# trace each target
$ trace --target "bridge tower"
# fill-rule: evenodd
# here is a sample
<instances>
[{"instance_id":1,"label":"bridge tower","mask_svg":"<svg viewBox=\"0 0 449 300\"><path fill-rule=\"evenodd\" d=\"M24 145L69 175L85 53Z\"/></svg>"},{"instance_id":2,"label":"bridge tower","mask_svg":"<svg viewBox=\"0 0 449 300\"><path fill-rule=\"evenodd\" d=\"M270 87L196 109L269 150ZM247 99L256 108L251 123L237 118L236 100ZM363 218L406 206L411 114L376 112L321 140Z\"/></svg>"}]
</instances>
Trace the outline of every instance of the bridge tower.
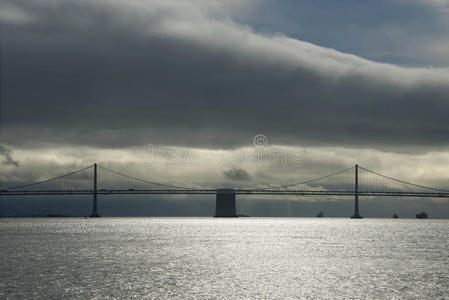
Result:
<instances>
[{"instance_id":1,"label":"bridge tower","mask_svg":"<svg viewBox=\"0 0 449 300\"><path fill-rule=\"evenodd\" d=\"M354 191L355 199L354 214L351 218L355 219L359 219L363 218L359 213L358 196L358 166L356 163L355 168L355 184Z\"/></svg>"},{"instance_id":2,"label":"bridge tower","mask_svg":"<svg viewBox=\"0 0 449 300\"><path fill-rule=\"evenodd\" d=\"M94 163L94 168L93 187L93 203L92 212L90 216L91 217L100 217L100 216L97 212L97 165L98 164Z\"/></svg>"},{"instance_id":3,"label":"bridge tower","mask_svg":"<svg viewBox=\"0 0 449 300\"><path fill-rule=\"evenodd\" d=\"M214 217L237 217L236 212L235 190L233 189L218 189L216 193L216 212Z\"/></svg>"}]
</instances>

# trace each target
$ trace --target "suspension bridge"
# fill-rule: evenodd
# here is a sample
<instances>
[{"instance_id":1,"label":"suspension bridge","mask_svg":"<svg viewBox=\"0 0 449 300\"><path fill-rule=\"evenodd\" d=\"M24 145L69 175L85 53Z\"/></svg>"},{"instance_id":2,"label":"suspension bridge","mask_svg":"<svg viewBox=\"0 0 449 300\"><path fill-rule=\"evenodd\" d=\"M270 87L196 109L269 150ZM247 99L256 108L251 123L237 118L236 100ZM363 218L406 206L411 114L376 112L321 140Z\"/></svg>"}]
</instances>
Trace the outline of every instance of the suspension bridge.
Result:
<instances>
[{"instance_id":1,"label":"suspension bridge","mask_svg":"<svg viewBox=\"0 0 449 300\"><path fill-rule=\"evenodd\" d=\"M247 189L241 188L234 189L192 188L154 182L128 175L99 165L95 164L61 176L42 181L0 189L0 196L37 195L93 195L91 218L99 216L97 202L97 195L127 194L216 194L216 217L236 217L236 195L278 195L323 196L327 195L340 196L354 196L354 212L351 218L362 218L359 212L359 196L422 197L444 197L449 198L449 190L434 188L412 183L386 176L357 165L328 175L300 182L284 185L272 185L262 188Z\"/></svg>"}]
</instances>

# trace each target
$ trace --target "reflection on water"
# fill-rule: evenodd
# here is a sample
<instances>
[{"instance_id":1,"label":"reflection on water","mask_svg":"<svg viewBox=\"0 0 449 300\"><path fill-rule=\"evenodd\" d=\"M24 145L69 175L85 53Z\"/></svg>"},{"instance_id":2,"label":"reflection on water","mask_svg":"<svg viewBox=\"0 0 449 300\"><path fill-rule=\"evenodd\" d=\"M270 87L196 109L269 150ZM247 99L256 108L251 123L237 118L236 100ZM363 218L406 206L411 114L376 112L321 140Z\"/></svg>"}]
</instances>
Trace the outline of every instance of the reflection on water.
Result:
<instances>
[{"instance_id":1,"label":"reflection on water","mask_svg":"<svg viewBox=\"0 0 449 300\"><path fill-rule=\"evenodd\" d=\"M100 299L109 298L283 298L441 298L449 295L449 220L323 219L251 218L229 219L198 218L117 218L85 219L60 218L56 219L0 219L0 298L96 298Z\"/></svg>"}]
</instances>

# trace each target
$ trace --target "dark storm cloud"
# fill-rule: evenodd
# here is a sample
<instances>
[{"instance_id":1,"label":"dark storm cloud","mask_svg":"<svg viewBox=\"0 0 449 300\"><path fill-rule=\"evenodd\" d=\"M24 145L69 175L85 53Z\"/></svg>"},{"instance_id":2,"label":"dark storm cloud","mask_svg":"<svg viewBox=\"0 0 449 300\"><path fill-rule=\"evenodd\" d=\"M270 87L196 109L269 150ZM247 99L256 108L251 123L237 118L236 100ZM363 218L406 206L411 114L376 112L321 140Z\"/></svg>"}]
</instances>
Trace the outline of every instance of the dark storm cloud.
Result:
<instances>
[{"instance_id":1,"label":"dark storm cloud","mask_svg":"<svg viewBox=\"0 0 449 300\"><path fill-rule=\"evenodd\" d=\"M195 2L149 2L41 1L3 1L8 13L2 13L1 41L2 63L2 122L4 143L15 145L46 143L73 144L126 147L150 142L173 145L219 147L232 147L246 144L254 134L263 133L281 144L337 145L378 147L413 146L444 147L449 143L449 70L440 69L408 69L374 63L359 58L284 37L259 35L222 17Z\"/></svg>"},{"instance_id":2,"label":"dark storm cloud","mask_svg":"<svg viewBox=\"0 0 449 300\"><path fill-rule=\"evenodd\" d=\"M250 180L250 176L248 172L244 169L240 168L233 168L229 170L223 172L227 180L228 179L234 181L248 181Z\"/></svg>"}]
</instances>

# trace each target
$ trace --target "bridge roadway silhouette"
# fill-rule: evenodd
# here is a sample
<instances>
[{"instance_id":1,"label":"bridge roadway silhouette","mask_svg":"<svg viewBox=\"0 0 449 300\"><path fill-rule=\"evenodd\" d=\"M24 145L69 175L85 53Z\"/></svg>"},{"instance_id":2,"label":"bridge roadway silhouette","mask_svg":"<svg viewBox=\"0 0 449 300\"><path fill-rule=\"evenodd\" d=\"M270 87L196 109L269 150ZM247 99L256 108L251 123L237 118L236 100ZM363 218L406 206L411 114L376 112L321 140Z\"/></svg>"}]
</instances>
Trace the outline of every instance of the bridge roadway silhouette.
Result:
<instances>
[{"instance_id":1,"label":"bridge roadway silhouette","mask_svg":"<svg viewBox=\"0 0 449 300\"><path fill-rule=\"evenodd\" d=\"M97 195L121 194L126 195L151 194L216 194L216 217L236 217L236 195L286 195L309 196L354 196L354 212L351 218L362 218L359 212L359 196L422 197L444 197L449 198L449 190L439 189L411 183L383 175L369 170L357 165L325 176L301 182L284 185L272 185L262 188L221 188L217 189L207 188L190 188L158 183L135 177L106 168L99 165L94 164L80 170L47 180L0 189L0 196L51 195L93 195L91 217L98 217Z\"/></svg>"}]
</instances>

